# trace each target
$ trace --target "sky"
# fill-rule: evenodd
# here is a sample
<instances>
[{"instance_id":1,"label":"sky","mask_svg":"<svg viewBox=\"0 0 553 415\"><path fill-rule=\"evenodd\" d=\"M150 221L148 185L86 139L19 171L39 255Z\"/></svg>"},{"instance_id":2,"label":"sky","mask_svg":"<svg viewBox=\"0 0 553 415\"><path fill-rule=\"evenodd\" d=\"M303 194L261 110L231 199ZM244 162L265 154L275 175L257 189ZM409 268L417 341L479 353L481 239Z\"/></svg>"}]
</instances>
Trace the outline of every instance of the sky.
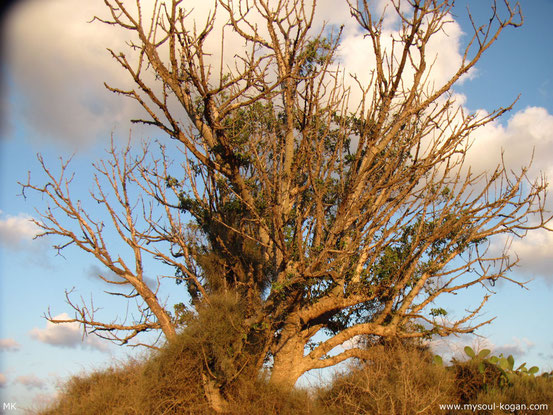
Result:
<instances>
[{"instance_id":1,"label":"sky","mask_svg":"<svg viewBox=\"0 0 553 415\"><path fill-rule=\"evenodd\" d=\"M64 292L75 287L76 295L103 307L106 315L124 313L124 303L115 302L102 292L107 288L94 277L99 266L77 250L66 250L61 257L50 247L55 241L46 239L32 240L38 229L29 221L45 203L34 195L23 198L18 182L26 181L28 172L39 181L41 176L36 156L40 152L49 165L55 166L59 158L73 155L72 168L76 175L75 197L85 197L91 186L92 169L90 163L102 157L112 135L117 142L125 142L129 135L129 120L141 112L130 101L112 94L103 87L104 80L117 86L129 84L123 72L109 56L106 47L123 48L124 39L119 32L98 23L88 23L94 15L105 15L102 0L20 0L2 21L0 124L0 395L2 402L15 402L19 409L41 406L55 395L58 385L70 376L124 361L126 355L139 353L138 349L118 347L93 336L84 337L77 324L53 325L42 317L49 311L55 316L71 315ZM475 169L486 170L495 164L502 153L507 166L516 170L533 155L530 174L536 176L543 172L553 180L553 52L551 48L553 4L552 0L523 0L524 26L507 30L454 92L467 111L490 111L518 100L504 117L475 133L470 162ZM538 231L511 243L511 250L520 257L520 265L510 276L528 282L527 289L501 282L485 308L483 319L496 317L493 323L480 329L477 336L465 336L435 343L436 350L441 353L454 353L465 344L492 348L495 353L513 354L517 362L525 361L548 371L553 370L553 332L550 321L553 310L553 233ZM471 30L466 8L468 4L476 21L485 22L489 16L489 1L457 1L447 33L439 35L431 50L437 57L433 77L438 81L445 79L460 58L461 49ZM365 75L372 64L361 33L351 22L348 10L334 1L319 1L318 21L346 25L340 51L340 62L349 71ZM454 317L479 303L476 290L445 299L442 304ZM160 137L155 131L134 128L133 139ZM154 266L149 273L153 279L167 270ZM171 285L160 295L182 295ZM197 6L197 14L206 13L205 6ZM233 56L234 50L228 49L224 56ZM546 206L553 211L551 199Z\"/></svg>"}]
</instances>

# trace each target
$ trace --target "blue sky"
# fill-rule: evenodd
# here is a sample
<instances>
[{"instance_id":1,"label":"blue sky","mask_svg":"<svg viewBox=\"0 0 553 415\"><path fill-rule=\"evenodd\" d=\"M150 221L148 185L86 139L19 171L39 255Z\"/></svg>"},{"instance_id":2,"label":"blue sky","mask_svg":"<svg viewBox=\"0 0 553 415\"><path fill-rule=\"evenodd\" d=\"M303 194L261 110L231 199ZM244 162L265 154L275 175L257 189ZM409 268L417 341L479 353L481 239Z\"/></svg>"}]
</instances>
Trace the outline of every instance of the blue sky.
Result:
<instances>
[{"instance_id":1,"label":"blue sky","mask_svg":"<svg viewBox=\"0 0 553 415\"><path fill-rule=\"evenodd\" d=\"M20 196L18 181L25 181L29 170L36 179L40 177L36 154L41 153L50 165L55 165L59 156L75 155L72 165L77 179L76 193L84 198L92 184L90 162L102 157L112 132L122 143L128 137L129 119L137 112L132 103L112 95L103 88L102 81L125 82L122 74L105 50L106 43L119 47L121 39L106 27L85 23L95 14L102 12L101 1L47 0L27 0L16 6L4 25L5 52L2 61L0 168L0 394L4 402L16 402L19 407L39 404L54 394L56 383L73 374L110 364L137 350L113 346L93 337L83 339L77 326L50 326L42 316L50 308L53 315L72 312L65 302L64 290L77 287L79 294L105 307L105 314L124 312L123 304L111 301L102 291L105 287L93 278L94 261L75 250L67 250L62 257L49 247L49 240L31 241L34 230L27 219L37 215L33 208L43 206L40 199L32 195L26 200ZM512 111L477 135L471 162L484 170L504 149L506 161L515 168L536 149L531 173L547 172L553 181L553 83L553 26L549 23L553 12L553 2L549 0L526 0L521 2L525 23L522 28L507 30L466 81L455 88L468 110L491 110L502 105L507 105L521 94ZM472 344L491 347L497 352L513 353L518 360L538 365L543 369L553 370L553 332L550 321L553 309L553 236L537 232L522 241L514 241L512 246L522 261L513 276L530 282L526 291L512 284L500 283L485 309L484 318L498 317L491 325L481 329L479 338L466 336L438 346L441 351L455 350L455 344ZM438 44L438 54L453 61L459 53L457 42L462 44L469 29L465 6L469 4L477 20L485 22L489 12L487 1L458 1L453 17L459 26ZM367 63L361 59L354 29L345 32L342 59L347 69L362 67ZM477 303L476 292L469 291L443 300L443 306L455 316ZM321 15L327 19L347 19L347 9L335 10L336 2L321 2ZM155 136L155 131L137 130L134 136ZM151 270L152 277L165 271L157 267ZM447 74L447 61L436 69Z\"/></svg>"}]
</instances>

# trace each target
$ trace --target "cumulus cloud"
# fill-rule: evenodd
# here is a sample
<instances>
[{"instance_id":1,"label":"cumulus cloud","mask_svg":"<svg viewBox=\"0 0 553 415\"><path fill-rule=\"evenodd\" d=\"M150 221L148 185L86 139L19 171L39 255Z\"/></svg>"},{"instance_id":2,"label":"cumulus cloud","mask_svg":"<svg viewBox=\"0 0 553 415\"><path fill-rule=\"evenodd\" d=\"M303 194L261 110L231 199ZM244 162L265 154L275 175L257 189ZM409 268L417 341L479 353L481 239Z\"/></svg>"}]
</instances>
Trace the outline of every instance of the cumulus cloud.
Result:
<instances>
[{"instance_id":1,"label":"cumulus cloud","mask_svg":"<svg viewBox=\"0 0 553 415\"><path fill-rule=\"evenodd\" d=\"M452 16L447 16L446 21L441 31L434 34L426 46L425 57L428 64L425 73L425 89L428 94L442 87L457 71L461 65L463 53L462 46L464 34L460 26ZM348 24L345 28L343 37L338 52L338 59L346 74L354 74L359 82L366 88L370 83L376 66L376 60L371 39L366 36L366 32L350 19ZM380 41L382 50L389 61L400 60L402 52L397 43L401 36L401 20L389 0L375 0L369 2L373 16L377 20L382 14L383 22ZM361 99L361 92L355 80L346 77L346 83L350 90L350 107L358 104ZM402 80L404 88L408 89L413 82L414 70L410 63L404 69ZM461 78L459 83L471 78L477 73L474 67ZM453 98L461 106L465 100L465 96L456 93ZM402 4L404 14L408 13L411 6L406 2ZM416 53L412 53L411 58L416 65L419 58Z\"/></svg>"},{"instance_id":2,"label":"cumulus cloud","mask_svg":"<svg viewBox=\"0 0 553 415\"><path fill-rule=\"evenodd\" d=\"M460 360L465 360L467 357L463 349L468 345L476 351L487 349L491 350L492 354L498 356L502 354L505 356L512 355L517 360L526 355L535 345L532 341L526 338L521 338L514 337L510 343L498 345L488 339L479 337L469 334L464 334L454 338L441 339L435 339L427 343L434 353L443 357L445 362L454 357Z\"/></svg>"},{"instance_id":3,"label":"cumulus cloud","mask_svg":"<svg viewBox=\"0 0 553 415\"><path fill-rule=\"evenodd\" d=\"M142 112L134 102L108 92L103 85L104 80L124 89L131 85L127 76L105 49L109 47L116 51L123 51L132 56L125 42L133 34L98 22L88 23L94 15L109 18L106 6L99 0L90 1L58 0L54 1L24 0L14 10L4 30L8 39L6 55L7 68L17 87L20 106L16 111L42 136L48 136L75 143L92 140L107 133L116 125L128 125L128 119L139 117ZM355 73L367 84L375 61L370 41L352 18L347 7L337 8L333 0L322 0L318 2L313 34L321 29L324 22L336 26L344 24L345 28L338 58L347 73ZM454 72L462 60L461 48L463 33L459 24L451 17L445 27L433 37L427 48L427 61L432 62L429 81L440 87ZM375 0L370 3L376 15L385 12L382 47L390 52L393 39L398 37L400 23L388 0ZM215 64L220 56L220 35L226 21L225 12L219 7L215 28L205 43L209 52L208 63ZM190 21L204 22L213 6L212 2L183 2L184 7L191 12ZM233 30L225 30L225 60L231 63L244 44ZM142 0L143 17L146 21L151 14L153 0ZM254 23L261 20L251 10L248 16ZM358 102L357 97L352 93L351 102ZM259 24L260 31L265 25ZM4 96L1 102L7 102Z\"/></svg>"},{"instance_id":4,"label":"cumulus cloud","mask_svg":"<svg viewBox=\"0 0 553 415\"><path fill-rule=\"evenodd\" d=\"M22 213L18 214L17 216L7 215L0 210L0 245L6 249L17 250L28 247L33 239L39 232L39 228L32 221L32 217Z\"/></svg>"},{"instance_id":5,"label":"cumulus cloud","mask_svg":"<svg viewBox=\"0 0 553 415\"><path fill-rule=\"evenodd\" d=\"M470 164L480 171L491 170L503 159L507 168L517 170L531 162L529 173L529 177L537 177L541 171L549 177L553 177L553 167L550 162L553 151L553 116L545 108L537 107L528 107L516 113L510 117L505 125L497 121L489 124L475 131L473 135L473 145L470 152Z\"/></svg>"},{"instance_id":6,"label":"cumulus cloud","mask_svg":"<svg viewBox=\"0 0 553 415\"><path fill-rule=\"evenodd\" d=\"M33 328L30 332L31 337L43 343L58 347L75 348L79 347L95 349L104 352L108 350L108 345L96 336L87 336L83 337L82 331L79 324L75 322L71 323L65 323L57 324L47 321L45 328ZM54 319L70 319L67 313L63 313L54 317Z\"/></svg>"},{"instance_id":7,"label":"cumulus cloud","mask_svg":"<svg viewBox=\"0 0 553 415\"><path fill-rule=\"evenodd\" d=\"M18 383L23 385L28 389L43 389L47 386L46 385L45 381L41 379L36 376L31 374L32 375L25 375L19 376L15 379L15 383Z\"/></svg>"},{"instance_id":8,"label":"cumulus cloud","mask_svg":"<svg viewBox=\"0 0 553 415\"><path fill-rule=\"evenodd\" d=\"M8 38L6 54L8 72L17 86L17 93L21 98L16 112L42 137L47 136L74 143L88 142L111 131L115 125L128 126L128 119L139 117L141 113L136 103L107 91L103 85L104 81L124 89L131 85L125 73L106 51L107 47L132 55L125 43L133 34L98 22L88 23L93 16L108 17L107 9L101 0L82 2L71 0L42 1L38 0L25 0L15 9L4 30ZM348 72L359 73L362 80L370 75L368 69L374 68L374 57L370 52L372 47L351 17L347 7L337 8L333 0L320 0L318 4L313 33L321 29L324 22L335 26L346 24L339 59ZM446 24L445 32L437 34L428 47L430 61L436 56L432 71L432 77L438 85L454 70L461 58L458 48L462 33L458 23ZM216 63L219 59L221 34L226 20L224 11L220 7L216 25L205 45L210 54L209 63ZM244 42L231 30L225 30L225 60L232 63ZM194 19L201 24L213 7L212 2L184 2L184 7L191 11L190 22ZM391 48L392 36L397 36L397 19L389 12L385 18L386 34L385 46ZM143 19L148 20L154 2L150 0L143 0ZM376 9L382 13L388 0L373 1ZM255 24L260 18L251 10L248 16ZM260 31L265 30L263 24L259 24Z\"/></svg>"},{"instance_id":9,"label":"cumulus cloud","mask_svg":"<svg viewBox=\"0 0 553 415\"><path fill-rule=\"evenodd\" d=\"M43 268L52 268L53 266L47 254L50 243L47 237L34 239L40 232L39 227L32 222L33 218L26 214L20 213L15 216L3 213L0 209L0 249L21 255L27 264L31 264Z\"/></svg>"},{"instance_id":10,"label":"cumulus cloud","mask_svg":"<svg viewBox=\"0 0 553 415\"><path fill-rule=\"evenodd\" d=\"M544 277L549 281L553 276L551 271L553 268L553 233L546 230L532 230L522 239L518 238L511 241L510 246L510 250L518 256L519 262L517 272L526 276L531 277L537 276Z\"/></svg>"},{"instance_id":11,"label":"cumulus cloud","mask_svg":"<svg viewBox=\"0 0 553 415\"><path fill-rule=\"evenodd\" d=\"M85 1L65 0L46 1L40 0L22 0L14 10L6 24L6 62L7 72L15 84L18 100L10 100L11 107L4 110L11 117L22 117L27 125L41 138L46 137L75 145L92 142L108 135L116 127L126 131L130 126L129 119L145 117L143 111L135 101L113 94L104 87L104 83L125 90L133 89L133 85L126 72L111 56L107 48L117 52L124 52L132 63L136 55L127 45L134 33L96 21L90 21L96 16L110 20L109 11L102 0ZM190 23L194 18L201 26L213 7L213 2L185 2L184 7L191 12ZM207 49L212 52L208 63L216 62L220 51L221 29L227 21L218 18L216 27L206 42ZM242 44L230 30L225 30L225 56L231 63ZM141 4L143 21L148 21L152 13L154 0L142 0ZM142 133L156 131L143 127L132 127ZM135 6L131 3L126 5L132 11Z\"/></svg>"},{"instance_id":12,"label":"cumulus cloud","mask_svg":"<svg viewBox=\"0 0 553 415\"><path fill-rule=\"evenodd\" d=\"M507 344L499 345L490 344L490 347L496 355L502 354L505 356L512 355L516 358L520 358L526 354L527 354L529 350L533 348L535 345L533 342L525 338L521 339L517 338L513 338L512 342Z\"/></svg>"},{"instance_id":13,"label":"cumulus cloud","mask_svg":"<svg viewBox=\"0 0 553 415\"><path fill-rule=\"evenodd\" d=\"M21 346L18 342L11 338L7 338L3 339L0 339L0 351L17 351L19 350Z\"/></svg>"},{"instance_id":14,"label":"cumulus cloud","mask_svg":"<svg viewBox=\"0 0 553 415\"><path fill-rule=\"evenodd\" d=\"M545 175L548 182L548 191L553 190L553 166L550 161L553 154L553 115L543 108L537 107L528 107L514 114L503 124L498 121L487 125L475 131L472 138L474 143L468 154L467 162L475 172L490 172L503 160L507 169L516 173L520 173L522 168L529 167L527 174L529 180L533 181ZM530 276L540 276L551 278L551 270L553 266L553 234L545 230L532 230L523 238L515 238L511 240L504 238L497 238L491 246L492 251L499 253L507 244L510 253L517 256L520 260L517 272ZM553 211L553 203L550 198L544 206L550 215ZM528 217L530 225L538 218Z\"/></svg>"},{"instance_id":15,"label":"cumulus cloud","mask_svg":"<svg viewBox=\"0 0 553 415\"><path fill-rule=\"evenodd\" d=\"M124 89L130 85L127 75L109 55L105 47L128 52L125 42L130 33L97 22L87 23L95 15L108 18L105 5L99 0L84 2L69 0L44 1L38 0L25 0L15 9L4 31L9 39L6 56L7 67L17 87L21 105L17 110L30 126L40 132L41 136L47 135L71 142L86 142L106 134L116 125L128 125L127 120L141 116L138 104L110 93L103 87L104 80ZM509 168L518 169L534 155L530 175L536 177L541 170L553 178L553 166L549 161L553 152L553 117L545 108L530 107L516 113L504 124L498 120L476 131L468 162L477 171L488 171L500 162L502 151L505 163ZM355 73L363 83L368 84L375 60L370 42L351 17L347 7L337 8L332 0L319 0L313 34L326 22L334 26L345 24L342 41L338 52L338 61L347 73ZM437 87L442 85L458 67L462 58L463 32L461 26L451 17L443 29L433 37L427 48L427 60L432 63L429 80ZM544 246L536 251L537 243L551 241L549 236L539 234L515 244L525 268L532 272L542 273L550 267L553 256ZM0 244L10 248L19 246L10 242L27 240L34 230L23 215L0 220ZM383 31L382 47L390 51L394 36L397 39L399 22L388 0L375 0L370 2L377 15L385 11ZM220 34L225 21L222 8L211 37L206 40L206 47L212 54L207 58L211 64L217 62L220 54ZM243 43L232 30L225 30L225 59L231 63ZM211 2L195 2L190 19L203 22L213 6ZM143 0L145 20L151 12L152 0ZM353 86L350 103L359 102L360 91ZM460 105L471 106L465 96L457 94L456 100ZM7 101L4 95L1 102L4 107ZM185 2L185 7L191 8L192 3ZM253 14L252 18L254 22L260 19ZM411 75L406 74L407 83Z\"/></svg>"},{"instance_id":16,"label":"cumulus cloud","mask_svg":"<svg viewBox=\"0 0 553 415\"><path fill-rule=\"evenodd\" d=\"M26 0L16 7L6 23L6 54L7 71L17 88L16 93L21 98L14 103L17 108L11 112L23 118L27 125L42 137L48 137L76 144L96 139L98 134L107 134L120 120L126 120L129 113L128 101L119 99L105 89L102 82L107 79L118 81L123 73L109 57L106 46L118 47L118 37L105 25L87 22L102 9L102 1L88 1L60 0L53 1Z\"/></svg>"}]
</instances>

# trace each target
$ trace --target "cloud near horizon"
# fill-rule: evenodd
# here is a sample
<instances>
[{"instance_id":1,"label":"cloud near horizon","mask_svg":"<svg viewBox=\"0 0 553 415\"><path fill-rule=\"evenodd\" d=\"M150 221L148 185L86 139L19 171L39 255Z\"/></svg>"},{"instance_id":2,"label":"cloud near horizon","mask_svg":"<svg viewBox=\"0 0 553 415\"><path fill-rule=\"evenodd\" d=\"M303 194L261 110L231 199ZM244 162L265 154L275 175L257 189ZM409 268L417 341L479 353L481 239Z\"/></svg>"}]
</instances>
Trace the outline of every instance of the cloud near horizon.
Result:
<instances>
[{"instance_id":1,"label":"cloud near horizon","mask_svg":"<svg viewBox=\"0 0 553 415\"><path fill-rule=\"evenodd\" d=\"M87 335L83 337L83 333L78 322L68 323L62 323L58 324L47 321L44 329L34 327L29 333L31 337L40 342L57 347L76 348L80 347L94 349L103 352L109 351L109 346L98 337L93 335ZM63 313L54 317L54 319L71 319L67 313Z\"/></svg>"},{"instance_id":2,"label":"cloud near horizon","mask_svg":"<svg viewBox=\"0 0 553 415\"><path fill-rule=\"evenodd\" d=\"M28 390L37 389L41 390L46 388L46 382L35 375L31 374L32 375L25 375L19 376L15 378L14 383L18 383L25 386Z\"/></svg>"},{"instance_id":3,"label":"cloud near horizon","mask_svg":"<svg viewBox=\"0 0 553 415\"><path fill-rule=\"evenodd\" d=\"M6 214L0 210L0 246L6 249L13 250L27 249L40 230L37 225L32 222L33 218L27 214L21 213L15 216Z\"/></svg>"},{"instance_id":4,"label":"cloud near horizon","mask_svg":"<svg viewBox=\"0 0 553 415\"><path fill-rule=\"evenodd\" d=\"M497 355L503 354L504 356L513 355L516 362L527 354L536 345L532 341L526 338L521 338L513 337L511 342L506 344L498 345L486 338L478 338L473 335L468 334L464 334L454 338L442 339L442 338L429 341L428 344L434 353L444 357L444 363L453 357L464 361L467 357L464 351L464 347L469 346L476 351L484 349L489 349L493 355Z\"/></svg>"},{"instance_id":5,"label":"cloud near horizon","mask_svg":"<svg viewBox=\"0 0 553 415\"><path fill-rule=\"evenodd\" d=\"M53 267L51 260L48 255L48 251L50 247L50 242L49 237L35 238L41 231L39 227L34 223L31 216L24 213L18 213L16 216L7 214L0 210L0 248L12 254L18 255L20 260L24 261L28 265L36 266L44 269Z\"/></svg>"},{"instance_id":6,"label":"cloud near horizon","mask_svg":"<svg viewBox=\"0 0 553 415\"><path fill-rule=\"evenodd\" d=\"M3 338L5 339L0 339L0 351L19 351L21 347L21 345L16 341L12 338Z\"/></svg>"}]
</instances>

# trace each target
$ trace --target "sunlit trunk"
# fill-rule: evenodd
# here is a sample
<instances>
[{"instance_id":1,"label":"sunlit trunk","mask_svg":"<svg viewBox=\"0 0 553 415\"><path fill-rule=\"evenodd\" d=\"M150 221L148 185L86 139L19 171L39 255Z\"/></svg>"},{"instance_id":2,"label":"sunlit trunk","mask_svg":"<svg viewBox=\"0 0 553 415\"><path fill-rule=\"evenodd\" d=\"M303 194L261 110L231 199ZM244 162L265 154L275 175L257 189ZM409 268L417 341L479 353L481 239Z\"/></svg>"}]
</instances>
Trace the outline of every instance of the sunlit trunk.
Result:
<instances>
[{"instance_id":1,"label":"sunlit trunk","mask_svg":"<svg viewBox=\"0 0 553 415\"><path fill-rule=\"evenodd\" d=\"M229 409L227 401L222 394L220 389L216 383L206 375L202 373L202 377L204 388L204 392L209 405L212 410L216 413L228 413Z\"/></svg>"},{"instance_id":2,"label":"sunlit trunk","mask_svg":"<svg viewBox=\"0 0 553 415\"><path fill-rule=\"evenodd\" d=\"M303 342L295 340L292 338L287 341L278 351L274 356L273 368L271 374L270 383L285 392L290 392L294 387L299 377L308 370L303 359L304 353L304 346Z\"/></svg>"}]
</instances>

